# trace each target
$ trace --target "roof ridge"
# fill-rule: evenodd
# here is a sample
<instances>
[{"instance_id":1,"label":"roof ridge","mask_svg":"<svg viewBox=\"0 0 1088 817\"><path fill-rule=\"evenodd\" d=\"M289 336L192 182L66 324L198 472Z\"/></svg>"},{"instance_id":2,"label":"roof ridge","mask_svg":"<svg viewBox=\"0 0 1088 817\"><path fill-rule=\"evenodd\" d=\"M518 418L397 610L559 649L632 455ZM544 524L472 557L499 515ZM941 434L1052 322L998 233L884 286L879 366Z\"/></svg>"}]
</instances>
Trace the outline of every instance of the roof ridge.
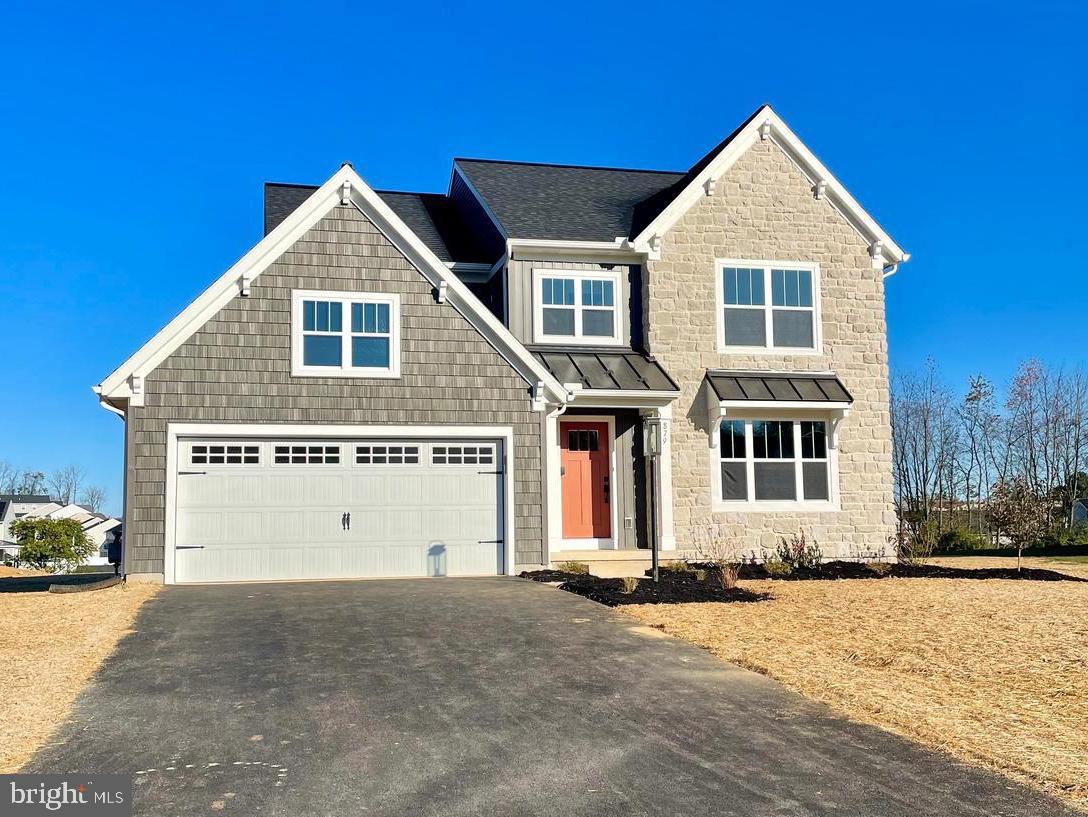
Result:
<instances>
[{"instance_id":1,"label":"roof ridge","mask_svg":"<svg viewBox=\"0 0 1088 817\"><path fill-rule=\"evenodd\" d=\"M588 165L542 162L535 162L465 157L458 156L453 159L454 163L463 162L471 162L557 168L564 169L599 170L633 173L642 173L681 176L685 175L686 170L671 170Z\"/></svg>"}]
</instances>

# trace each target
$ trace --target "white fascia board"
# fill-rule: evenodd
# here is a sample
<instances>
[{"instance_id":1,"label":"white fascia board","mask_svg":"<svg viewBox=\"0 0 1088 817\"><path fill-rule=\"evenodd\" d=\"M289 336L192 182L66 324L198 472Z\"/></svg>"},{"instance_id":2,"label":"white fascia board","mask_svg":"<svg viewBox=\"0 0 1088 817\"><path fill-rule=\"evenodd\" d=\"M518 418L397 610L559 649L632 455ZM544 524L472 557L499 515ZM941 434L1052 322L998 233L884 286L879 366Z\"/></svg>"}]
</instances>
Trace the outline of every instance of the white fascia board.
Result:
<instances>
[{"instance_id":1,"label":"white fascia board","mask_svg":"<svg viewBox=\"0 0 1088 817\"><path fill-rule=\"evenodd\" d=\"M242 277L253 279L277 259L339 202L343 183L358 175L346 164L290 215L225 272L188 306L95 388L101 399L131 397L128 379L134 375L141 377L152 371L238 294Z\"/></svg>"},{"instance_id":2,"label":"white fascia board","mask_svg":"<svg viewBox=\"0 0 1088 817\"><path fill-rule=\"evenodd\" d=\"M434 286L443 281L447 284L448 300L496 349L531 386L541 381L552 394L555 402L563 402L566 393L561 386L490 312L457 277L404 223L349 165L344 165L289 216L210 286L192 303L95 389L104 405L107 399L126 399L131 396L130 377L143 378L175 351L240 292L242 278L253 281L333 208L342 202L346 190L350 200L405 256Z\"/></svg>"},{"instance_id":3,"label":"white fascia board","mask_svg":"<svg viewBox=\"0 0 1088 817\"><path fill-rule=\"evenodd\" d=\"M539 260L599 260L605 263L643 263L647 253L634 250L626 239L618 238L614 242L598 241L585 241L545 239L523 239L511 238L506 241L507 254L510 259Z\"/></svg>"},{"instance_id":4,"label":"white fascia board","mask_svg":"<svg viewBox=\"0 0 1088 817\"><path fill-rule=\"evenodd\" d=\"M653 240L660 237L675 225L684 214L698 201L705 197L707 182L721 178L749 148L761 140L760 129L768 124L770 137L814 184L824 182L828 199L869 243L881 242L881 253L888 265L906 262L910 257L872 218L770 107L766 106L761 113L750 122L631 243L637 250L652 251Z\"/></svg>"},{"instance_id":5,"label":"white fascia board","mask_svg":"<svg viewBox=\"0 0 1088 817\"><path fill-rule=\"evenodd\" d=\"M853 405L848 402L813 401L778 401L732 400L723 400L718 402L722 410L794 410L817 411L849 411Z\"/></svg>"},{"instance_id":6,"label":"white fascia board","mask_svg":"<svg viewBox=\"0 0 1088 817\"><path fill-rule=\"evenodd\" d=\"M668 406L680 396L680 392L672 391L640 390L601 390L580 389L572 391L569 405L573 407L628 408L650 408Z\"/></svg>"}]
</instances>

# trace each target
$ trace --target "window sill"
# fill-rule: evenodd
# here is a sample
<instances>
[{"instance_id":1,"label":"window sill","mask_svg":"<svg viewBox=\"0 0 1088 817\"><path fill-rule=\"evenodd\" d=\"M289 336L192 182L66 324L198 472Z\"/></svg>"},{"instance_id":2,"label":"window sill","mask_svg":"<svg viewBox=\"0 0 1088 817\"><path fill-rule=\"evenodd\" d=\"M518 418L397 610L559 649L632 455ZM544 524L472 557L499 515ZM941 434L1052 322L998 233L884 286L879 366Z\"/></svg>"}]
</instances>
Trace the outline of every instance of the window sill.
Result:
<instances>
[{"instance_id":1,"label":"window sill","mask_svg":"<svg viewBox=\"0 0 1088 817\"><path fill-rule=\"evenodd\" d=\"M724 346L719 344L716 350L719 354L736 355L779 356L820 356L824 354L821 349L793 347L758 347Z\"/></svg>"},{"instance_id":2,"label":"window sill","mask_svg":"<svg viewBox=\"0 0 1088 817\"><path fill-rule=\"evenodd\" d=\"M341 378L371 379L375 378L388 379L396 379L400 377L400 370L388 369L377 369L355 368L348 369L328 367L318 367L292 366L291 377Z\"/></svg>"},{"instance_id":3,"label":"window sill","mask_svg":"<svg viewBox=\"0 0 1088 817\"><path fill-rule=\"evenodd\" d=\"M800 501L738 501L730 502L718 500L712 503L712 512L717 513L813 513L829 513L841 511L837 503L821 501L812 502Z\"/></svg>"},{"instance_id":4,"label":"window sill","mask_svg":"<svg viewBox=\"0 0 1088 817\"><path fill-rule=\"evenodd\" d=\"M533 343L543 345L590 347L621 347L626 345L622 339L614 337L588 337L535 335Z\"/></svg>"}]
</instances>

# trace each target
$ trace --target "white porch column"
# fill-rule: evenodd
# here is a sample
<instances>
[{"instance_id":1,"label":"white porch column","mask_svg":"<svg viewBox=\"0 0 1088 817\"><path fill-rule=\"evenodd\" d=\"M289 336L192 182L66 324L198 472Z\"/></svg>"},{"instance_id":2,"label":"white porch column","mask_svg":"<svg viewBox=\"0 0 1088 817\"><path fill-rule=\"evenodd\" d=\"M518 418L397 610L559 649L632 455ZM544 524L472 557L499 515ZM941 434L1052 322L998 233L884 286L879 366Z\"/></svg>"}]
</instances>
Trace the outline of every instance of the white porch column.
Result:
<instances>
[{"instance_id":1,"label":"white porch column","mask_svg":"<svg viewBox=\"0 0 1088 817\"><path fill-rule=\"evenodd\" d=\"M547 552L544 556L544 563L548 564L562 549L562 512L561 469L559 439L559 418L562 413L562 409L556 409L549 412L545 417L544 466L546 483L545 488L545 506L547 537L545 544Z\"/></svg>"},{"instance_id":2,"label":"white porch column","mask_svg":"<svg viewBox=\"0 0 1088 817\"><path fill-rule=\"evenodd\" d=\"M676 549L673 521L672 454L671 437L672 406L668 405L657 409L657 415L661 421L661 454L656 460L656 480L657 492L655 514L657 520L659 548L663 551L672 551Z\"/></svg>"}]
</instances>

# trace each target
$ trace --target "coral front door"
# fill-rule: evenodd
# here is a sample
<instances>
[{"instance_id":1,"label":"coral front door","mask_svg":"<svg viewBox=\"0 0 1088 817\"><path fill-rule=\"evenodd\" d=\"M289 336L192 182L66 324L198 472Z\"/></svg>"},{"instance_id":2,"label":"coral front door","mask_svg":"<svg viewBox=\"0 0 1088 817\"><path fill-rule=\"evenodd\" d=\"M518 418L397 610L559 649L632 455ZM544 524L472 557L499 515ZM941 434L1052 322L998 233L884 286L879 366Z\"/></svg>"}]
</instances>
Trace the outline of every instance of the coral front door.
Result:
<instances>
[{"instance_id":1,"label":"coral front door","mask_svg":"<svg viewBox=\"0 0 1088 817\"><path fill-rule=\"evenodd\" d=\"M603 422L568 422L561 424L560 440L562 476L563 538L569 540L598 540L595 544L603 544L611 538L611 503L609 433L608 424Z\"/></svg>"}]
</instances>

